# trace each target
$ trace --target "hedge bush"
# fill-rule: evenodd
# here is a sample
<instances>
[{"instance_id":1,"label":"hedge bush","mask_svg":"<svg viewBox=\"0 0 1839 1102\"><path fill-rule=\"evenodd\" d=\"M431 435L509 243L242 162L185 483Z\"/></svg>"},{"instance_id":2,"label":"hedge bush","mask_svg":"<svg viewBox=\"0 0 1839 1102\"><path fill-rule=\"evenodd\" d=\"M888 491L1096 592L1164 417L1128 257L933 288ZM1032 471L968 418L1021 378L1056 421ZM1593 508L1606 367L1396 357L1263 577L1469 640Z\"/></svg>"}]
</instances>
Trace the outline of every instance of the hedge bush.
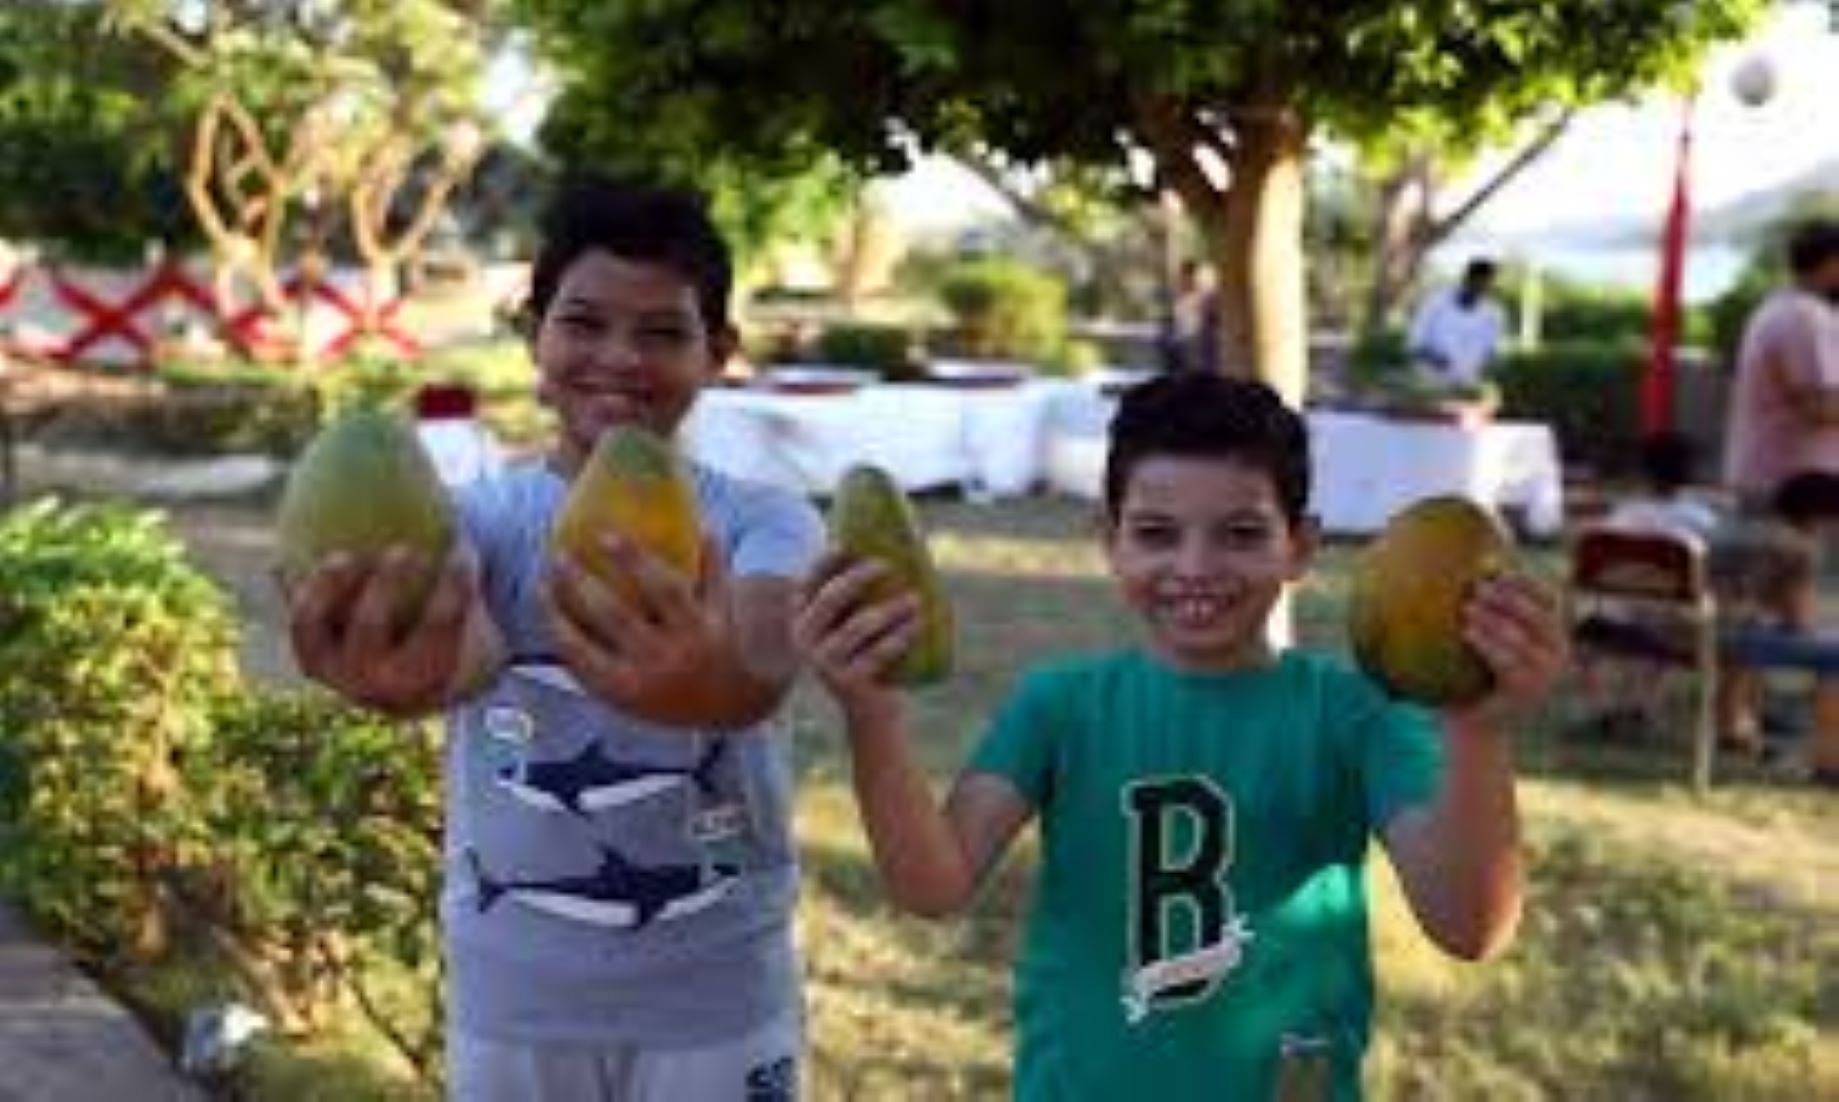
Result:
<instances>
[{"instance_id":1,"label":"hedge bush","mask_svg":"<svg viewBox=\"0 0 1839 1102\"><path fill-rule=\"evenodd\" d=\"M1638 344L1579 342L1547 344L1533 351L1511 353L1500 360L1490 374L1501 392L1500 417L1541 421L1552 426L1566 461L1587 465L1598 470L1626 470L1637 458L1640 434L1639 407L1643 351Z\"/></svg>"},{"instance_id":2,"label":"hedge bush","mask_svg":"<svg viewBox=\"0 0 1839 1102\"><path fill-rule=\"evenodd\" d=\"M163 873L198 859L211 840L181 786L179 765L212 737L208 703L236 686L236 634L229 605L220 591L185 563L183 549L156 515L105 505L69 507L47 500L6 514L0 525L0 744L14 761L23 795L0 835L0 889L87 956L150 955L163 947L167 930L159 896Z\"/></svg>"},{"instance_id":3,"label":"hedge bush","mask_svg":"<svg viewBox=\"0 0 1839 1102\"><path fill-rule=\"evenodd\" d=\"M986 359L1017 360L1039 364L1057 363L1066 331L1066 288L1054 275L1010 259L990 257L965 262L951 269L941 282L941 297L954 322L951 332L935 337L933 351Z\"/></svg>"},{"instance_id":4,"label":"hedge bush","mask_svg":"<svg viewBox=\"0 0 1839 1102\"><path fill-rule=\"evenodd\" d=\"M435 945L440 835L438 742L431 727L386 722L318 694L251 688L239 676L235 618L227 596L193 566L159 514L115 505L67 505L46 499L0 518L0 891L61 941L106 971L175 951L206 952L230 965L249 997L289 1032L310 1032L329 1022L332 1011L354 1007L430 1081L439 1077L439 963Z\"/></svg>"}]
</instances>

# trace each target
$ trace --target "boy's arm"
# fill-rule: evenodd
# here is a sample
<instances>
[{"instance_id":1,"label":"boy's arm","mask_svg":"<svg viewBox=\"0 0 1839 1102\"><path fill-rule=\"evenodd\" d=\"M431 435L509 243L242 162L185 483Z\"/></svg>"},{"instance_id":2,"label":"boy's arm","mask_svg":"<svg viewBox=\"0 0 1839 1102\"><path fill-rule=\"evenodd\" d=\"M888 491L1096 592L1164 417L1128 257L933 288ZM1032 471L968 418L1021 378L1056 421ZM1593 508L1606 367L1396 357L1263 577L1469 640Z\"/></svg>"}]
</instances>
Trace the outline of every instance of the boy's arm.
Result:
<instances>
[{"instance_id":1,"label":"boy's arm","mask_svg":"<svg viewBox=\"0 0 1839 1102\"><path fill-rule=\"evenodd\" d=\"M1032 813L1028 804L1005 780L988 773L961 774L942 808L935 798L928 778L913 756L898 696L886 691L884 701L856 701L843 705L851 752L853 785L876 864L895 905L924 917L944 917L963 911L973 900L986 877Z\"/></svg>"},{"instance_id":2,"label":"boy's arm","mask_svg":"<svg viewBox=\"0 0 1839 1102\"><path fill-rule=\"evenodd\" d=\"M1431 804L1401 810L1386 827L1383 838L1422 929L1444 950L1463 959L1482 959L1499 951L1510 941L1520 916L1523 874L1509 732L1514 718L1542 699L1568 662L1568 647L1554 596L1525 577L1501 577L1481 583L1467 605L1466 637L1494 671L1497 689L1478 705L1445 713L1440 724L1446 765L1440 790Z\"/></svg>"},{"instance_id":3,"label":"boy's arm","mask_svg":"<svg viewBox=\"0 0 1839 1102\"><path fill-rule=\"evenodd\" d=\"M880 604L866 604L868 588L883 568L872 562L854 564L834 555L821 562L801 590L794 639L842 710L851 750L852 777L866 832L880 872L893 901L905 910L932 918L964 909L1031 813L1030 805L1005 781L989 774L968 773L960 777L943 807L936 801L928 778L911 751L901 692L882 683L883 673L916 641L919 605L911 595Z\"/></svg>"},{"instance_id":4,"label":"boy's arm","mask_svg":"<svg viewBox=\"0 0 1839 1102\"><path fill-rule=\"evenodd\" d=\"M404 629L397 625L398 610L430 564L408 548L396 548L381 556L334 555L287 592L290 644L301 673L357 704L396 718L414 718L438 712L477 692L505 663L505 645L480 593L476 558L464 549L451 556L423 607L419 622Z\"/></svg>"}]
</instances>

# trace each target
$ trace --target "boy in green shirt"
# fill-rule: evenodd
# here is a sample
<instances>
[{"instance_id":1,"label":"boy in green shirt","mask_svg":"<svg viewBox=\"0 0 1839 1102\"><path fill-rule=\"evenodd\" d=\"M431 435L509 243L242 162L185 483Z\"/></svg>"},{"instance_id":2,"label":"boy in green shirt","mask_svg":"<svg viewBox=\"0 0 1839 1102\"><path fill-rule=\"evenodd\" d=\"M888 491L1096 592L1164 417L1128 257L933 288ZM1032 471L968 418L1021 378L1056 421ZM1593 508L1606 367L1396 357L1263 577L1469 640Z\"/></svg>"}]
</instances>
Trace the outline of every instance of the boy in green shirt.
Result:
<instances>
[{"instance_id":1,"label":"boy in green shirt","mask_svg":"<svg viewBox=\"0 0 1839 1102\"><path fill-rule=\"evenodd\" d=\"M914 639L916 604L909 598L871 605L863 597L880 567L833 558L814 571L803 592L794 638L842 709L852 750L855 786L878 867L896 904L926 916L962 911L1024 825L1038 816L1044 845L1036 893L1016 973L1017 1099L1266 1099L1307 1083L1311 1097L1357 1098L1373 1000L1363 867L1371 835L1382 837L1424 931L1452 955L1479 960L1506 945L1521 905L1521 862L1507 723L1546 692L1567 660L1555 599L1527 577L1503 576L1477 586L1466 607L1466 636L1497 674L1497 690L1478 705L1437 715L1394 701L1344 662L1267 645L1266 618L1285 586L1303 576L1316 541L1306 510L1310 465L1305 422L1266 386L1202 373L1159 377L1126 393L1113 422L1105 482L1105 550L1124 599L1146 629L1142 647L1038 666L1021 680L941 807L910 750L901 695L878 676Z\"/></svg>"}]
</instances>

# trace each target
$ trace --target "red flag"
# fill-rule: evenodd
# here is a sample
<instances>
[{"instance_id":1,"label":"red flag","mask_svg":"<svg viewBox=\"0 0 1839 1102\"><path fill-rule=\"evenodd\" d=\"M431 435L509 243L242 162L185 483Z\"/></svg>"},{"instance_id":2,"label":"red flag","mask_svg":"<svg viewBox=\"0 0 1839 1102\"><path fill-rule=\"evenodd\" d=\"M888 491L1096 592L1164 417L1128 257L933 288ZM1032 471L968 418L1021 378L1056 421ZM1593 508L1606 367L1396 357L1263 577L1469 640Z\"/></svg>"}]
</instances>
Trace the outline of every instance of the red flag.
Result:
<instances>
[{"instance_id":1,"label":"red flag","mask_svg":"<svg viewBox=\"0 0 1839 1102\"><path fill-rule=\"evenodd\" d=\"M1681 316L1681 292L1690 225L1690 196L1689 185L1692 138L1692 101L1687 99L1679 135L1673 192L1662 235L1659 274L1654 295L1647 362L1642 380L1640 403L1641 428L1646 435L1673 429L1676 364L1675 350L1679 339Z\"/></svg>"}]
</instances>

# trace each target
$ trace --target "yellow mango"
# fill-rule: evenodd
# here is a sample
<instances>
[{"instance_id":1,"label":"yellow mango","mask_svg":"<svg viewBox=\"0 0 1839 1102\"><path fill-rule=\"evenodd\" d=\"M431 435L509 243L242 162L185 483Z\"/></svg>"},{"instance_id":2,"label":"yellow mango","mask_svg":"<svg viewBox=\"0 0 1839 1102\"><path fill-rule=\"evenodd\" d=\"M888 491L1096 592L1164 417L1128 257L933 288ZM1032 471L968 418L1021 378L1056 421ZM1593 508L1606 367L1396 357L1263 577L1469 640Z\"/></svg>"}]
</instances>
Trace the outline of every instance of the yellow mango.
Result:
<instances>
[{"instance_id":1,"label":"yellow mango","mask_svg":"<svg viewBox=\"0 0 1839 1102\"><path fill-rule=\"evenodd\" d=\"M651 554L692 582L701 575L702 530L693 480L686 464L671 443L647 430L633 426L617 426L603 433L578 473L552 531L553 542L611 586L627 602L635 601L635 583L611 562L600 542L608 534L616 534Z\"/></svg>"},{"instance_id":2,"label":"yellow mango","mask_svg":"<svg viewBox=\"0 0 1839 1102\"><path fill-rule=\"evenodd\" d=\"M920 595L920 632L911 648L890 671L891 682L915 687L940 681L950 674L954 656L954 618L927 543L909 499L885 470L865 464L850 468L841 480L828 514L832 544L852 558L877 560L887 568L868 596L877 603L911 592Z\"/></svg>"},{"instance_id":3,"label":"yellow mango","mask_svg":"<svg viewBox=\"0 0 1839 1102\"><path fill-rule=\"evenodd\" d=\"M1474 582L1503 570L1513 552L1509 535L1490 511L1464 497L1445 495L1421 500L1391 518L1382 532L1360 553L1352 574L1348 627L1357 663L1393 694L1436 707L1476 702L1491 690L1495 678L1483 660L1462 638L1462 609Z\"/></svg>"}]
</instances>

